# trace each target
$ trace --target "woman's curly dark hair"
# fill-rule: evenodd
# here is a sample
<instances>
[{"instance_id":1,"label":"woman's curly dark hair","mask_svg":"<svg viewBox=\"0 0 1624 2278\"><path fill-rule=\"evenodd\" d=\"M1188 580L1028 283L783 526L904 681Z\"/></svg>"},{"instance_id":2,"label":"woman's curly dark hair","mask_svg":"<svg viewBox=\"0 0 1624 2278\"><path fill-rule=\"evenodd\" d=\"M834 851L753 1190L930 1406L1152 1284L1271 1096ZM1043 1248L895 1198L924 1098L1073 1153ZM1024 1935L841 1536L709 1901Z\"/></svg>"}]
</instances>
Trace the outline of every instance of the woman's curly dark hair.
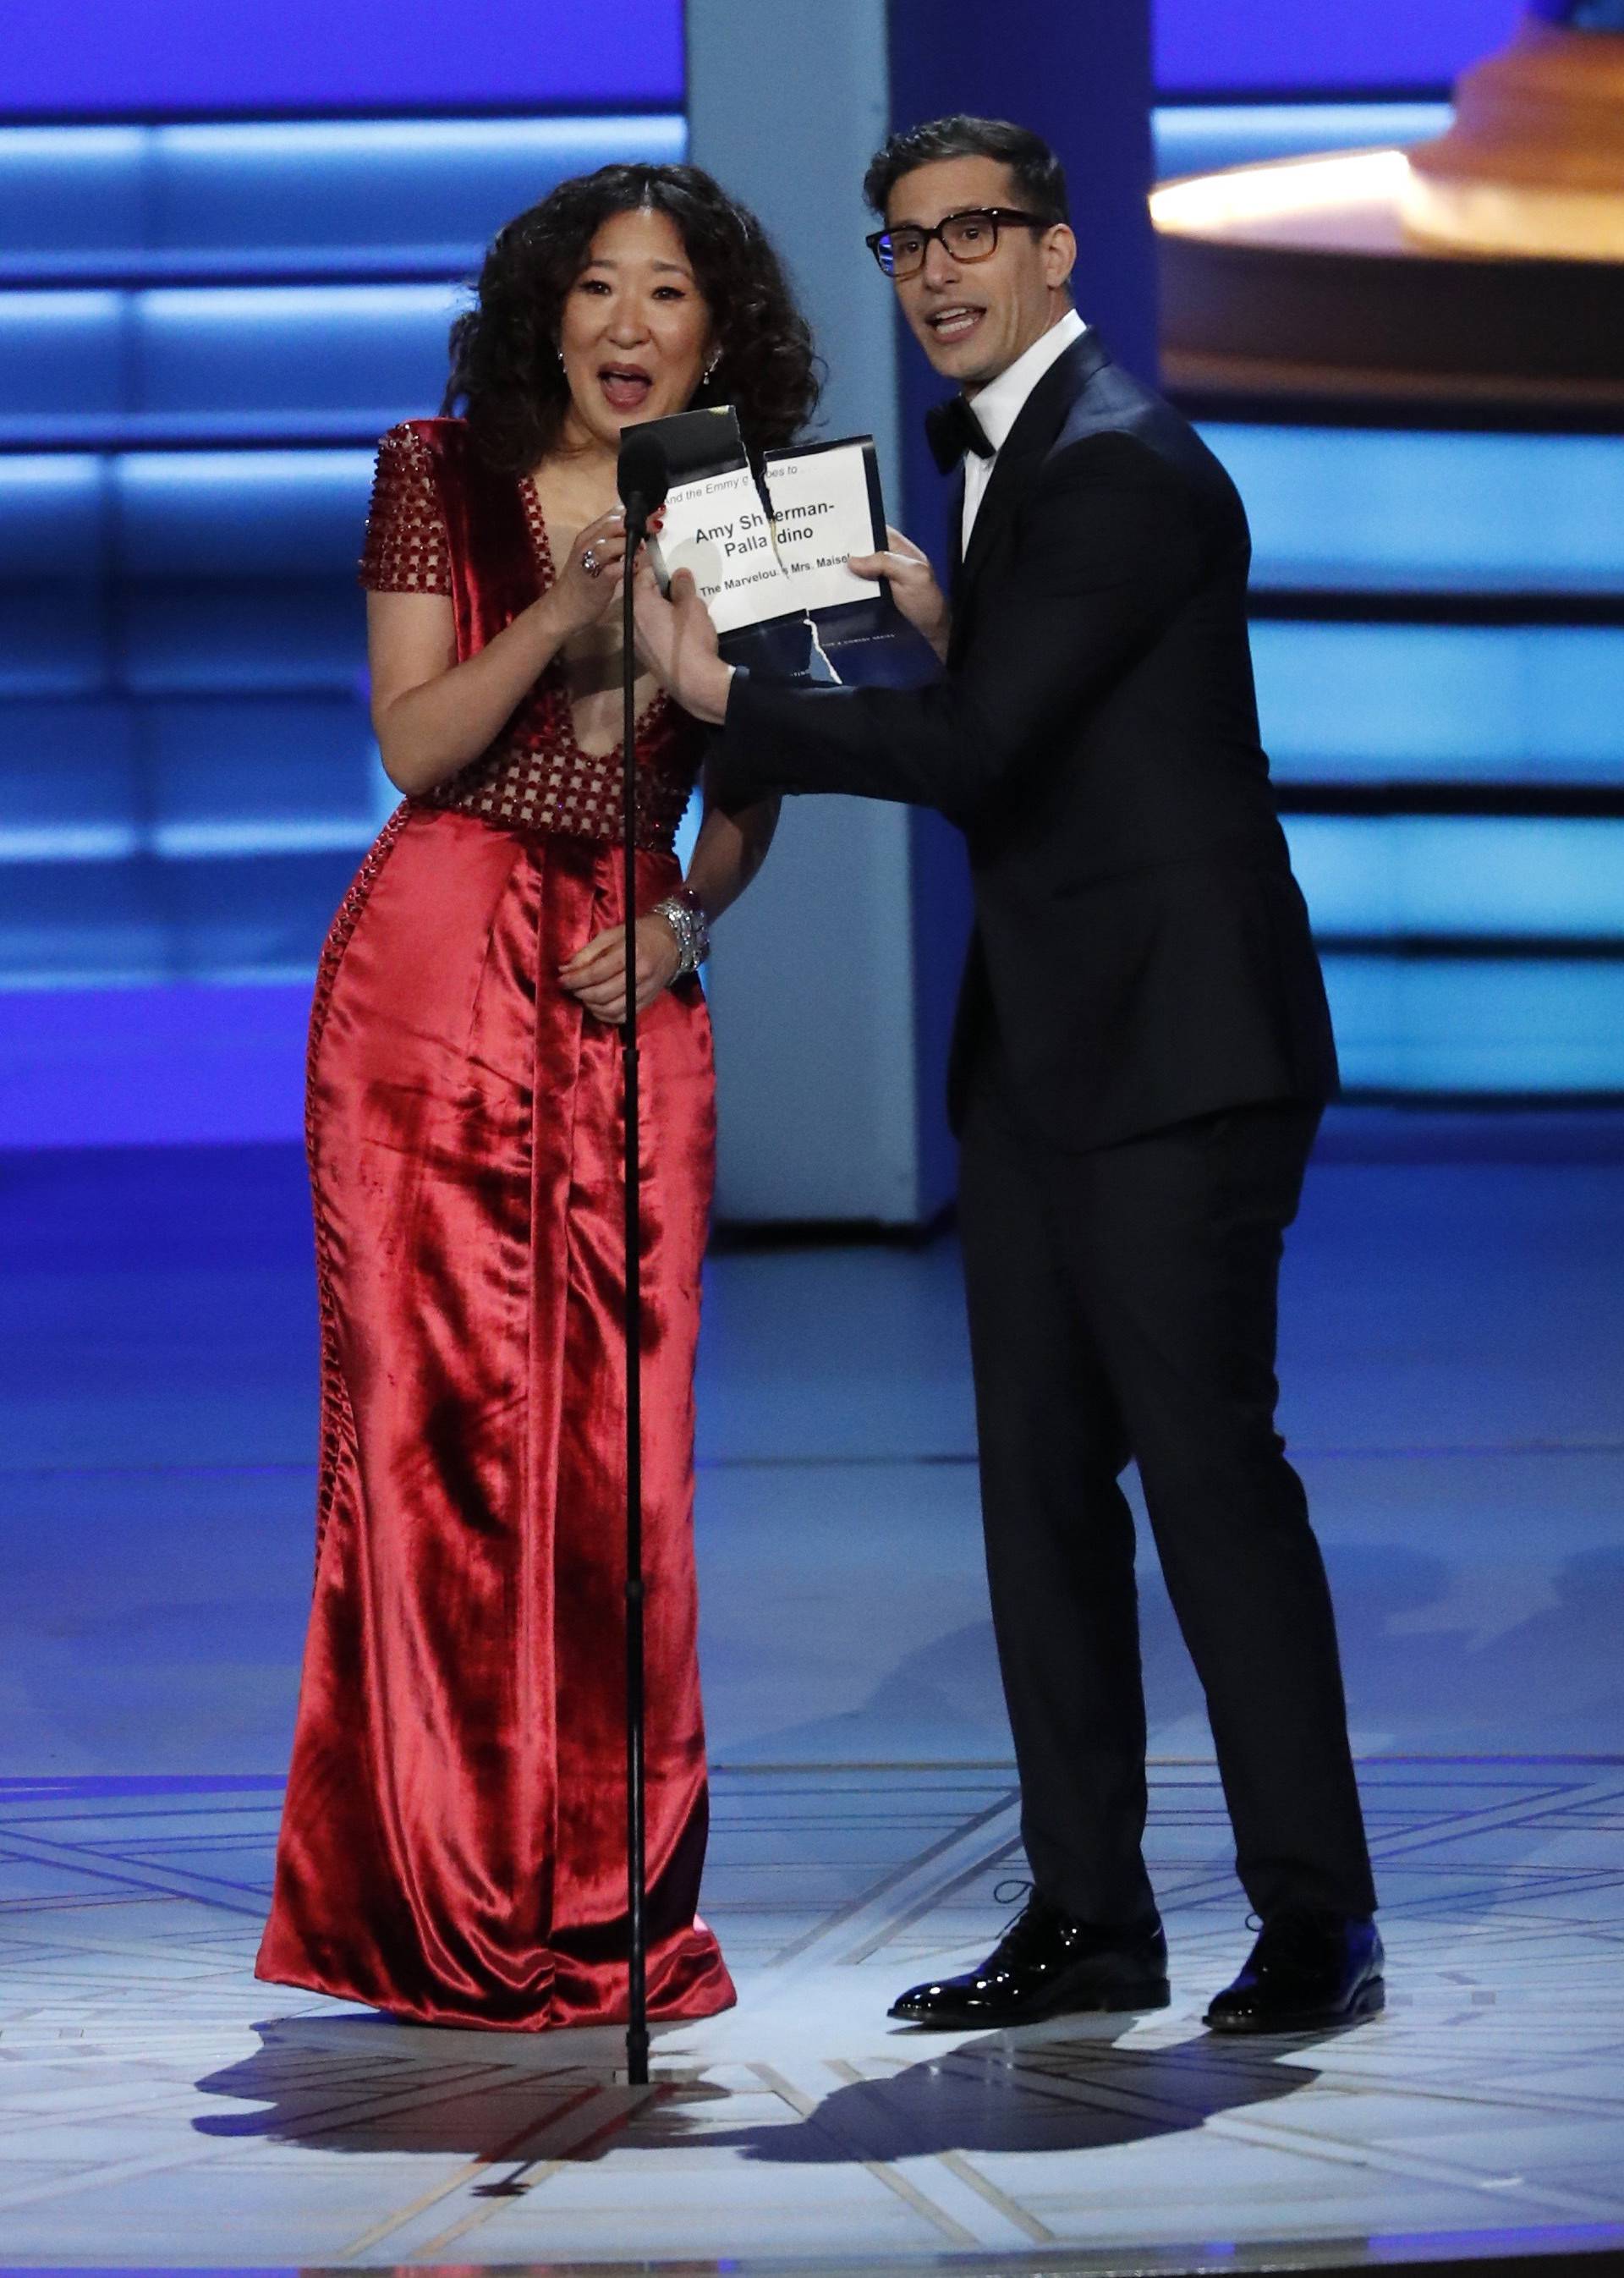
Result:
<instances>
[{"instance_id":1,"label":"woman's curly dark hair","mask_svg":"<svg viewBox=\"0 0 1624 2278\"><path fill-rule=\"evenodd\" d=\"M751 452L789 445L803 432L817 401L818 386L810 332L794 302L782 264L759 220L699 168L680 164L616 164L562 182L546 198L503 226L489 249L478 279L477 305L457 319L451 332L451 372L442 409L463 404L480 454L495 468L518 475L532 470L555 444L569 396L558 351L564 300L585 264L592 239L606 220L624 210L649 210L667 216L678 232L714 325L720 353L715 372L695 401L733 403Z\"/></svg>"}]
</instances>

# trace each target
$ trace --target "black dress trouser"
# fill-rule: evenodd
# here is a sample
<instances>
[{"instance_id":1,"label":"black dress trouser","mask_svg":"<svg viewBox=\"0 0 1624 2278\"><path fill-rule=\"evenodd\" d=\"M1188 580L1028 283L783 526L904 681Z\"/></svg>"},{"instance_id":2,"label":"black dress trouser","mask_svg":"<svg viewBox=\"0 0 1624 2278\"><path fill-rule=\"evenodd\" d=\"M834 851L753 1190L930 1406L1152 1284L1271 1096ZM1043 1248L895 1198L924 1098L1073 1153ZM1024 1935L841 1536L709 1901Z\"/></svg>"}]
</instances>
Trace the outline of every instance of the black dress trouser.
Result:
<instances>
[{"instance_id":1,"label":"black dress trouser","mask_svg":"<svg viewBox=\"0 0 1624 2278\"><path fill-rule=\"evenodd\" d=\"M1117 1479L1135 1459L1169 1594L1204 1690L1245 1892L1263 1918L1293 1906L1368 1915L1376 1904L1351 1754L1331 1603L1302 1487L1275 1429L1277 1291L1284 1232L1294 1216L1319 1110L1282 1101L1224 1111L1104 1149L1067 1153L1021 1133L985 1062L964 1118L959 1209L976 1390L984 1520L995 1627L1020 1774L1025 1849L1038 1893L1068 1915L1106 1927L1147 1921L1155 1909L1140 1850L1146 1810L1146 1724L1139 1646L1132 1517Z\"/></svg>"}]
</instances>

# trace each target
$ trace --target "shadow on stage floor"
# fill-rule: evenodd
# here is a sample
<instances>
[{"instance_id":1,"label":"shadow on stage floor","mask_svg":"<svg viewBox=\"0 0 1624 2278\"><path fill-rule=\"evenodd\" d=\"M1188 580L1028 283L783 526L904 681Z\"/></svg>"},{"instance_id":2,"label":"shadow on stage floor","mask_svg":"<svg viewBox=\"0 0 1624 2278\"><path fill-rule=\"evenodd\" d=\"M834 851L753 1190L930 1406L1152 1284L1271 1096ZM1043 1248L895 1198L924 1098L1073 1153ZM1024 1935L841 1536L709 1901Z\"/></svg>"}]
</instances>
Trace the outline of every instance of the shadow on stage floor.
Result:
<instances>
[{"instance_id":1,"label":"shadow on stage floor","mask_svg":"<svg viewBox=\"0 0 1624 2278\"><path fill-rule=\"evenodd\" d=\"M415 2028L266 1987L254 1980L310 1579L316 1375L309 1228L299 1158L283 1148L0 1158L0 2265L52 2267L749 2266L1178 2270L1615 2251L1624 2228L1624 1118L1352 1116L1331 1119L1289 1250L1282 1311L1283 1426L1307 1483L1334 1586L1390 1961L1389 2012L1369 2027L1301 2044L1213 2042L1199 2018L1249 1943L1200 1696L1147 1544L1140 1568L1152 1769L1148 1858L1173 1952L1170 2007L1138 2019L1067 2020L1006 2036L919 2037L886 2019L898 1990L980 1956L1005 1918L995 1892L1021 1865L1018 1808L984 1595L965 1346L953 1246L733 1250L711 1267L699 1391L698 1541L713 1824L704 1901L740 1984L736 2011L657 2035L652 2087L628 2087L614 2032L536 2036Z\"/></svg>"},{"instance_id":2,"label":"shadow on stage floor","mask_svg":"<svg viewBox=\"0 0 1624 2278\"><path fill-rule=\"evenodd\" d=\"M1219 2114L1269 2106L1318 2083L1319 2068L1291 2058L1291 2041L1269 2041L1244 2050L1204 2036L1168 2047L1120 2045L1128 2021L1104 2017L963 2038L874 2080L858 2079L828 2091L803 2119L739 2128L705 2126L704 2148L769 2164L823 2165L898 2161L949 2152L1054 2153L1126 2145L1201 2128ZM378 2044L399 2038L400 2028L374 2017L307 2019L295 2015L257 2023L262 2045L254 2055L196 2082L201 2094L248 2101L261 2109L202 2114L193 2126L217 2142L259 2138L332 2153L486 2153L490 2134L481 2099L447 2092L438 2060L417 2059L432 2081L416 2081L412 2055L393 2055L400 2105L352 2111L359 2055L388 2054ZM614 2141L628 2151L667 2152L681 2141L687 2121L714 2119L727 2090L693 2079L663 2083L652 2109L658 2131L630 2129L590 2141L565 2157L599 2160ZM549 2116L593 2069L608 2074L621 2058L619 2034L598 2032L549 2037L528 2070L538 2116ZM903 2045L916 2047L936 2036L906 2035ZM1319 2034L1315 2048L1340 2037ZM414 2091L431 2084L431 2102Z\"/></svg>"}]
</instances>

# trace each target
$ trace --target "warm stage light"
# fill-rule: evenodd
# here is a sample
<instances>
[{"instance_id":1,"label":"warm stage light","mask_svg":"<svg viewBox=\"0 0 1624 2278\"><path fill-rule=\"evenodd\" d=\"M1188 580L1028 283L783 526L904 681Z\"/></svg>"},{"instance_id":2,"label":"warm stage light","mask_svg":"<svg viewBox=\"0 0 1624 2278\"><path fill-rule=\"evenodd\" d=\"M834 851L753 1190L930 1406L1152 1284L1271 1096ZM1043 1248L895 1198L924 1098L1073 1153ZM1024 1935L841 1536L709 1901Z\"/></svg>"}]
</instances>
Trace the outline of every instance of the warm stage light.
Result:
<instances>
[{"instance_id":1,"label":"warm stage light","mask_svg":"<svg viewBox=\"0 0 1624 2278\"><path fill-rule=\"evenodd\" d=\"M1199 236L1239 229L1251 237L1263 233L1255 226L1287 225L1296 220L1349 209L1392 206L1403 196L1409 175L1407 160L1400 149L1376 149L1244 166L1163 185L1151 194L1152 216L1157 230Z\"/></svg>"},{"instance_id":2,"label":"warm stage light","mask_svg":"<svg viewBox=\"0 0 1624 2278\"><path fill-rule=\"evenodd\" d=\"M1457 89L1453 119L1446 133L1412 148L1343 151L1243 166L1164 184L1152 195L1152 212L1159 232L1263 244L1338 246L1370 252L1397 249L1403 241L1433 254L1624 263L1624 32L1577 30L1529 19L1506 50L1465 73Z\"/></svg>"},{"instance_id":3,"label":"warm stage light","mask_svg":"<svg viewBox=\"0 0 1624 2278\"><path fill-rule=\"evenodd\" d=\"M1405 225L1418 239L1468 253L1624 263L1624 195L1572 192L1475 181L1445 181L1411 169L1403 204Z\"/></svg>"}]
</instances>

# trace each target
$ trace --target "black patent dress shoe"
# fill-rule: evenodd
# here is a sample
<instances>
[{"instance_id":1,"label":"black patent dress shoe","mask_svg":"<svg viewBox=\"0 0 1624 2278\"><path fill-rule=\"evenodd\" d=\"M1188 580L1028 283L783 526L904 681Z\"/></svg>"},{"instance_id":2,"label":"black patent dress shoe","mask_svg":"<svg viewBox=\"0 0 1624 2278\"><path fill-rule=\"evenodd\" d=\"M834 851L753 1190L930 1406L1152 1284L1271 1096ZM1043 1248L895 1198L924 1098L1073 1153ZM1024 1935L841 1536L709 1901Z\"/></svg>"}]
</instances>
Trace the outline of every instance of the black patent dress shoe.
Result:
<instances>
[{"instance_id":1,"label":"black patent dress shoe","mask_svg":"<svg viewBox=\"0 0 1624 2278\"><path fill-rule=\"evenodd\" d=\"M1384 1949L1374 1923L1369 1918L1302 1912L1287 1912L1266 1922L1239 1976L1211 2001L1203 2022L1214 2031L1234 2033L1291 2033L1347 2026L1376 2015L1384 2007Z\"/></svg>"},{"instance_id":2,"label":"black patent dress shoe","mask_svg":"<svg viewBox=\"0 0 1624 2278\"><path fill-rule=\"evenodd\" d=\"M1034 1896L980 1968L952 1978L911 1987L893 2004L888 2014L905 2022L934 2029L1002 2028L1075 2012L1123 2012L1162 2007L1169 2001L1166 1943L1159 1923L1145 1928L1098 1928L1068 1918Z\"/></svg>"}]
</instances>

